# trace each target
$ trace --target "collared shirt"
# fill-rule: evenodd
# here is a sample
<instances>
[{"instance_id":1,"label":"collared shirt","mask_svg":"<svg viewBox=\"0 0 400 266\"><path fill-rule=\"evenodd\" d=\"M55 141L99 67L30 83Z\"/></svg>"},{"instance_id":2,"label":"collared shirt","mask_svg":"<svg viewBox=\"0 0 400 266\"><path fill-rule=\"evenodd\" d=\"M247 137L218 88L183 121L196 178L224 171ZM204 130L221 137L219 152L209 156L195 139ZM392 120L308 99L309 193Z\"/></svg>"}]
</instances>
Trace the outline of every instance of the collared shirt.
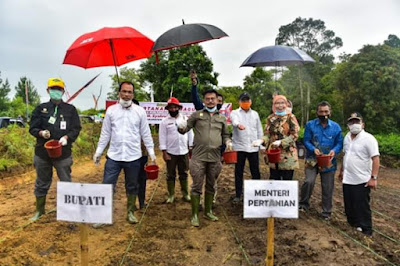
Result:
<instances>
[{"instance_id":1,"label":"collared shirt","mask_svg":"<svg viewBox=\"0 0 400 266\"><path fill-rule=\"evenodd\" d=\"M247 112L241 108L239 108L231 112L230 116L233 127L233 136L232 140L233 144L233 148L235 151L252 152L259 152L259 147L253 147L251 143L255 140L261 139L263 136L263 132L261 122L258 113L250 108ZM238 127L239 124L244 125L245 129L241 131Z\"/></svg>"},{"instance_id":2,"label":"collared shirt","mask_svg":"<svg viewBox=\"0 0 400 266\"><path fill-rule=\"evenodd\" d=\"M193 131L191 130L184 134L180 134L177 130L176 122L176 118L169 115L164 118L160 124L159 130L159 134L160 150L166 150L169 154L176 155L186 155L189 151L188 147L193 147ZM177 114L180 116L183 114ZM185 116L184 119L188 119Z\"/></svg>"},{"instance_id":3,"label":"collared shirt","mask_svg":"<svg viewBox=\"0 0 400 266\"><path fill-rule=\"evenodd\" d=\"M341 152L343 143L343 139L342 132L340 126L335 122L329 119L325 128L321 125L319 118L307 122L307 123L305 128L303 142L307 150L306 163L312 166L316 166L316 157L314 151L315 148L319 149L323 154L327 154L333 149L335 153L335 157ZM320 170L322 172L328 172L336 170L337 166L336 158L334 158L330 167L325 168Z\"/></svg>"},{"instance_id":4,"label":"collared shirt","mask_svg":"<svg viewBox=\"0 0 400 266\"><path fill-rule=\"evenodd\" d=\"M187 122L187 126L184 130L180 130L180 133L185 133L194 128L194 137L192 159L208 162L216 162L220 161L221 156L220 151L220 146L228 140L229 140L229 133L227 125L225 116L221 115L220 113L216 112L212 115L206 110L202 110L194 113L190 116Z\"/></svg>"},{"instance_id":5,"label":"collared shirt","mask_svg":"<svg viewBox=\"0 0 400 266\"><path fill-rule=\"evenodd\" d=\"M41 130L50 130L50 139L58 140L62 137L66 135L68 136L67 145L62 147L62 156L54 160L60 160L71 156L72 143L77 139L81 129L81 123L76 108L72 105L61 101L58 105L57 105L51 101L41 104L36 107L32 114L29 131L37 140L35 148L35 154L41 158L51 160L44 146L44 145L48 140L38 135ZM51 117L55 117L54 123L50 123L49 120Z\"/></svg>"},{"instance_id":6,"label":"collared shirt","mask_svg":"<svg viewBox=\"0 0 400 266\"><path fill-rule=\"evenodd\" d=\"M141 146L141 140L143 140L149 154L154 154L154 146L145 110L140 106L133 104L127 108L122 107L120 104L114 104L108 108L103 123L100 137L96 151L97 154L101 154L109 142L110 143L107 155L111 160L128 162L136 160L142 157Z\"/></svg>"},{"instance_id":7,"label":"collared shirt","mask_svg":"<svg viewBox=\"0 0 400 266\"><path fill-rule=\"evenodd\" d=\"M351 139L351 135L350 131L345 137L344 142L344 149L345 155L343 161L343 183L345 184L356 185L368 182L370 180L372 171L372 157L378 156L380 155L379 150L378 143L374 136L362 130L354 139Z\"/></svg>"}]
</instances>

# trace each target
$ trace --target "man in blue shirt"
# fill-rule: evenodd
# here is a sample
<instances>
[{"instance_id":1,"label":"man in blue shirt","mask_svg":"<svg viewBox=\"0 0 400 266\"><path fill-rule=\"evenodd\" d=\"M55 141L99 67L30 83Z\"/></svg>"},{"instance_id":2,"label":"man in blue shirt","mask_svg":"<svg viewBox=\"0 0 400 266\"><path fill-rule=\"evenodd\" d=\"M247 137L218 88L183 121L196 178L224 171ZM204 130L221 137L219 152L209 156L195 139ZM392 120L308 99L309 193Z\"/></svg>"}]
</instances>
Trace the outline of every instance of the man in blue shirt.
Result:
<instances>
[{"instance_id":1,"label":"man in blue shirt","mask_svg":"<svg viewBox=\"0 0 400 266\"><path fill-rule=\"evenodd\" d=\"M334 186L334 176L337 168L336 155L341 152L343 144L343 139L340 126L335 122L329 119L331 112L331 107L329 103L324 100L317 105L317 116L319 117L306 123L303 142L307 150L305 170L305 179L301 189L301 193L299 205L300 210L308 210L309 206L309 200L312 194L318 172L321 176L322 198L322 217L326 220L330 219L332 208L332 198ZM331 156L331 163L326 167L319 167L317 164L316 156L325 154Z\"/></svg>"}]
</instances>

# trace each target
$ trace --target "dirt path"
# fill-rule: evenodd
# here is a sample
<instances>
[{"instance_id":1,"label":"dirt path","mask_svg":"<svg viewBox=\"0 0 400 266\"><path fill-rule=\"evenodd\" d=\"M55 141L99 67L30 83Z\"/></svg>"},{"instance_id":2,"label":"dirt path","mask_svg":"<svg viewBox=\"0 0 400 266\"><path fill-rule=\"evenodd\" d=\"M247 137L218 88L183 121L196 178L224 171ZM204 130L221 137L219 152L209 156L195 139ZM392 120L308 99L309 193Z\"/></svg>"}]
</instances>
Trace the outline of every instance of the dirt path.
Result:
<instances>
[{"instance_id":1,"label":"dirt path","mask_svg":"<svg viewBox=\"0 0 400 266\"><path fill-rule=\"evenodd\" d=\"M164 204L166 196L166 186L164 177L158 180L148 182L147 197L149 204L148 209L137 211L137 217L142 219L140 224L132 226L125 221L126 198L124 194L123 177L119 180L115 197L114 224L100 229L89 228L90 265L195 265L264 265L266 250L266 219L242 219L242 206L231 204L231 197L234 193L233 165L225 165L218 182L218 196L215 213L221 220L217 222L211 222L201 217L201 228L190 227L190 204L181 201L179 181L176 188L177 203L170 205ZM385 168L380 173L380 188L372 193L372 204L375 233L372 242L365 240L362 235L347 225L343 211L343 202L340 184L336 184L334 211L332 220L328 222L321 220L318 214L320 210L320 183L316 184L315 191L311 202L312 208L308 214L301 213L299 219L275 219L275 265L400 265L400 170ZM0 180L0 265L75 265L80 263L79 252L79 228L76 224L56 221L56 212L51 212L35 223L27 223L34 210L33 182L35 177L33 170L22 175ZM90 160L82 160L73 165L73 181L79 182L101 183L103 167L95 167ZM55 181L47 198L46 211L55 209ZM267 178L267 167L262 165L263 180ZM303 173L301 169L296 174L296 179L303 180ZM250 177L247 168L245 176Z\"/></svg>"}]
</instances>

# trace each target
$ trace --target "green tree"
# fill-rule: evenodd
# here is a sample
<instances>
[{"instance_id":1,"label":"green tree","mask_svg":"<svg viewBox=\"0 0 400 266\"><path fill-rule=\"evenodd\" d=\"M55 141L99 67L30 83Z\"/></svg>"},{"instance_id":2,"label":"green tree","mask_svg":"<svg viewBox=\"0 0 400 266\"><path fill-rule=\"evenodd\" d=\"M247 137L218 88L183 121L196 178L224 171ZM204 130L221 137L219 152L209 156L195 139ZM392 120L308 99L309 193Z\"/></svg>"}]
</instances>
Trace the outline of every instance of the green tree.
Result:
<instances>
[{"instance_id":1,"label":"green tree","mask_svg":"<svg viewBox=\"0 0 400 266\"><path fill-rule=\"evenodd\" d=\"M384 41L384 45L385 44L394 48L400 48L400 39L395 35L390 34L388 37L388 39Z\"/></svg>"},{"instance_id":2,"label":"green tree","mask_svg":"<svg viewBox=\"0 0 400 266\"><path fill-rule=\"evenodd\" d=\"M205 51L198 45L191 45L189 46L183 47L161 52L158 53L159 59L159 64L156 64L154 55L146 61L142 63L139 71L139 75L144 82L153 90L155 101L166 101L170 96L171 90L173 90L173 95L177 96L181 102L191 101L191 95L190 90L191 84L189 76L190 72L192 69L196 70L200 82L199 86L201 91L212 88L218 84L217 78L219 73L213 72L213 64L210 58L208 58Z\"/></svg>"},{"instance_id":3,"label":"green tree","mask_svg":"<svg viewBox=\"0 0 400 266\"><path fill-rule=\"evenodd\" d=\"M26 104L23 98L19 96L16 96L9 104L9 108L5 115L8 116L12 117L16 117L21 116L25 118L26 114ZM30 115L35 107L33 105L29 105L28 110Z\"/></svg>"},{"instance_id":4,"label":"green tree","mask_svg":"<svg viewBox=\"0 0 400 266\"><path fill-rule=\"evenodd\" d=\"M315 98L318 98L320 89L322 87L321 80L323 76L329 73L334 66L334 57L331 52L335 49L340 48L343 44L340 37L336 37L334 32L326 28L325 24L322 20L310 18L308 19L298 17L291 23L280 27L278 35L276 39L276 43L300 48L314 58L316 62L312 64L307 64L302 67L288 67L289 71L284 77L288 77L290 80L294 80L296 75L302 86L298 85L300 97L300 124L304 126L304 122L310 118L310 112L311 106L316 104ZM282 81L282 84L287 83ZM305 88L306 93L303 92Z\"/></svg>"},{"instance_id":5,"label":"green tree","mask_svg":"<svg viewBox=\"0 0 400 266\"><path fill-rule=\"evenodd\" d=\"M227 103L232 103L232 110L237 109L239 106L238 100L241 93L245 92L244 91L240 86L223 86L218 89L218 91L224 98L224 102Z\"/></svg>"},{"instance_id":6,"label":"green tree","mask_svg":"<svg viewBox=\"0 0 400 266\"><path fill-rule=\"evenodd\" d=\"M149 94L143 88L143 83L138 74L136 69L132 68L124 67L119 69L119 78L120 82L125 81L129 81L133 83L135 88L134 93L134 98L139 101L148 101L149 99ZM112 75L109 76L112 78L112 85L111 90L112 91L107 94L108 99L114 99L114 100L118 99L118 94L119 86L117 76L116 74Z\"/></svg>"},{"instance_id":7,"label":"green tree","mask_svg":"<svg viewBox=\"0 0 400 266\"><path fill-rule=\"evenodd\" d=\"M3 83L3 79L1 77L1 71L0 74L0 115L3 115L9 108L9 101L8 95L11 90L10 85L7 78Z\"/></svg>"},{"instance_id":8,"label":"green tree","mask_svg":"<svg viewBox=\"0 0 400 266\"><path fill-rule=\"evenodd\" d=\"M400 133L400 92L400 55L399 50L386 45L366 45L356 54L351 57L349 61L340 66L334 75L332 74L332 81L330 86L334 86L339 89L343 99L343 112L346 118L351 113L357 111L363 115L366 125L368 131L374 133Z\"/></svg>"},{"instance_id":9,"label":"green tree","mask_svg":"<svg viewBox=\"0 0 400 266\"><path fill-rule=\"evenodd\" d=\"M26 99L25 88L25 83L26 83L28 90L28 100L30 105L35 106L39 104L40 102L40 97L36 89L32 83L31 80L25 76L20 78L16 87L15 86L16 93L14 97L14 98L21 97L25 104Z\"/></svg>"},{"instance_id":10,"label":"green tree","mask_svg":"<svg viewBox=\"0 0 400 266\"><path fill-rule=\"evenodd\" d=\"M273 95L275 91L275 83L273 80L273 71L267 71L260 67L256 67L250 75L246 76L244 80L243 91L247 92L250 94L252 101L252 109L256 110L259 113L261 121L265 118L271 113L272 107L272 101ZM279 90L283 92L282 88Z\"/></svg>"}]
</instances>

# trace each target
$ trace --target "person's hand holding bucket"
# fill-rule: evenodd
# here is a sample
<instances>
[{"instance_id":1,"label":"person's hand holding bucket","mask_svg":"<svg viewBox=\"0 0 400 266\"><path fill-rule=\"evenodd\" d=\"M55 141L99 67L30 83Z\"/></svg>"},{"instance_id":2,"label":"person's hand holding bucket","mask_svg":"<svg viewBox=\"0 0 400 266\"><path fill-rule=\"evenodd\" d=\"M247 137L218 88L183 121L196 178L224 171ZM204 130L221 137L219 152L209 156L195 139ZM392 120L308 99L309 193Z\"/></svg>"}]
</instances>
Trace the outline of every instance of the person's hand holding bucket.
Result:
<instances>
[{"instance_id":1,"label":"person's hand holding bucket","mask_svg":"<svg viewBox=\"0 0 400 266\"><path fill-rule=\"evenodd\" d=\"M156 165L156 157L155 153L150 153L149 155L151 162L150 161L149 165Z\"/></svg>"}]
</instances>

